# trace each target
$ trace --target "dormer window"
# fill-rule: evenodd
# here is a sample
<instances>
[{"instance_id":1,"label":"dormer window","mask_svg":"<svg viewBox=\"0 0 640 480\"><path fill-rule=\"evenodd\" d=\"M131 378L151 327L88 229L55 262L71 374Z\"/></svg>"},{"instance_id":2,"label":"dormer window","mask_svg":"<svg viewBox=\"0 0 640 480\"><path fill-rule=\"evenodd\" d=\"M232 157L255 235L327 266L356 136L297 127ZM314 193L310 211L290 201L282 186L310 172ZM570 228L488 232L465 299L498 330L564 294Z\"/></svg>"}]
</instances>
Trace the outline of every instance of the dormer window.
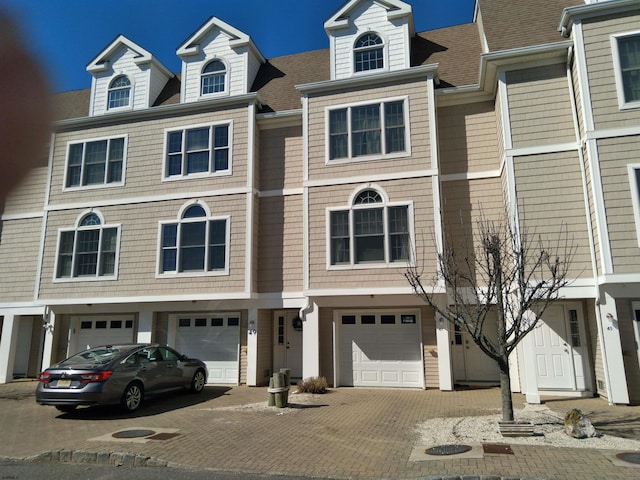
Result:
<instances>
[{"instance_id":1,"label":"dormer window","mask_svg":"<svg viewBox=\"0 0 640 480\"><path fill-rule=\"evenodd\" d=\"M355 72L362 72L384 68L384 45L381 37L374 33L367 33L358 38L355 44L354 51L354 66Z\"/></svg>"},{"instance_id":2,"label":"dormer window","mask_svg":"<svg viewBox=\"0 0 640 480\"><path fill-rule=\"evenodd\" d=\"M206 64L202 71L201 84L201 95L205 95L223 92L225 91L226 66L220 60L215 60Z\"/></svg>"},{"instance_id":3,"label":"dormer window","mask_svg":"<svg viewBox=\"0 0 640 480\"><path fill-rule=\"evenodd\" d=\"M108 94L108 108L112 109L130 106L130 100L131 84L129 79L124 74L115 78L110 84Z\"/></svg>"}]
</instances>

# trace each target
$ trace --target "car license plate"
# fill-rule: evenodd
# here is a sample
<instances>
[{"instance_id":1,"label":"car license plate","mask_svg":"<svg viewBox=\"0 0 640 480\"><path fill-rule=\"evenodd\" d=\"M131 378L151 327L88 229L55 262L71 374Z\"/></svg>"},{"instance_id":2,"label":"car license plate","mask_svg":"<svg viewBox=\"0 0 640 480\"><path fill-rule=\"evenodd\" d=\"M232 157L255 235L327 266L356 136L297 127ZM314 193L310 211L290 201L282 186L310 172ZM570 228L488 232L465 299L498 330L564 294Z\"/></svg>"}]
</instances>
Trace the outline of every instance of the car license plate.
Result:
<instances>
[{"instance_id":1,"label":"car license plate","mask_svg":"<svg viewBox=\"0 0 640 480\"><path fill-rule=\"evenodd\" d=\"M71 383L71 380L69 379L60 379L59 381L58 379L56 386L59 387L63 388L66 387L70 387Z\"/></svg>"}]
</instances>

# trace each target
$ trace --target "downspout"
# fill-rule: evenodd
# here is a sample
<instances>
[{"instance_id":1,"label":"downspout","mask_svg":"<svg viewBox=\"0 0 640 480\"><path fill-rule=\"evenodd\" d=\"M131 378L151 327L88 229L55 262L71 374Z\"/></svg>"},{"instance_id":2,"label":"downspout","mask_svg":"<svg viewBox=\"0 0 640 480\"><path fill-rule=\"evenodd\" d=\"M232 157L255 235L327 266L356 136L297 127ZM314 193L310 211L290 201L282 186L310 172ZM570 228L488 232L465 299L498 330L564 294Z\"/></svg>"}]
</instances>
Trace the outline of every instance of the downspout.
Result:
<instances>
[{"instance_id":1,"label":"downspout","mask_svg":"<svg viewBox=\"0 0 640 480\"><path fill-rule=\"evenodd\" d=\"M306 302L307 302L299 311L299 317L303 320L301 321L306 321L306 316L313 311L313 303L309 297L307 297Z\"/></svg>"},{"instance_id":2,"label":"downspout","mask_svg":"<svg viewBox=\"0 0 640 480\"><path fill-rule=\"evenodd\" d=\"M589 245L592 267L592 273L594 280L595 296L594 294L596 308L595 311L598 334L600 341L606 386L607 398L610 405L613 405L608 365L606 347L604 339L604 328L602 322L602 317L599 306L601 301L600 288L600 284L596 261L596 253L590 221L590 207L589 203L587 178L584 161L583 144L580 134L575 94L575 90L573 86L571 71L571 65L574 59L574 48L569 47L566 69L569 88L571 93L570 98L578 151L579 161L582 180L583 192L585 207Z\"/></svg>"}]
</instances>

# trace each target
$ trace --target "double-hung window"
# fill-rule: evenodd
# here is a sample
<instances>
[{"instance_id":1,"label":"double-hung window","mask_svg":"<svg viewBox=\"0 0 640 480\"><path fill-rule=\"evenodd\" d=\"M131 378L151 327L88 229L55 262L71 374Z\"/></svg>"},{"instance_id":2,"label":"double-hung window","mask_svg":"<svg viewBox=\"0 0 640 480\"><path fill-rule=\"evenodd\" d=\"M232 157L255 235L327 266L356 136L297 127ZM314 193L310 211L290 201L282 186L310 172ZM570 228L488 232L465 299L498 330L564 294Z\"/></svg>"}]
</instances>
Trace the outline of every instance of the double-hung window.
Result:
<instances>
[{"instance_id":1,"label":"double-hung window","mask_svg":"<svg viewBox=\"0 0 640 480\"><path fill-rule=\"evenodd\" d=\"M329 160L333 160L377 157L407 152L406 100L394 100L379 103L351 106L333 109L328 111L328 154Z\"/></svg>"},{"instance_id":2,"label":"double-hung window","mask_svg":"<svg viewBox=\"0 0 640 480\"><path fill-rule=\"evenodd\" d=\"M115 278L118 244L119 226L105 225L98 214L92 212L82 216L75 229L61 230L59 234L56 274L57 279L71 279L75 278L84 279Z\"/></svg>"},{"instance_id":3,"label":"double-hung window","mask_svg":"<svg viewBox=\"0 0 640 480\"><path fill-rule=\"evenodd\" d=\"M126 146L126 137L114 137L69 144L68 149L65 186L68 188L73 187L96 186L122 183Z\"/></svg>"},{"instance_id":4,"label":"double-hung window","mask_svg":"<svg viewBox=\"0 0 640 480\"><path fill-rule=\"evenodd\" d=\"M205 95L224 92L225 91L226 67L220 60L213 60L205 65L202 72L201 79L201 95Z\"/></svg>"},{"instance_id":5,"label":"double-hung window","mask_svg":"<svg viewBox=\"0 0 640 480\"><path fill-rule=\"evenodd\" d=\"M619 103L620 107L640 107L640 32L636 32L632 34L626 34L612 37L612 46Z\"/></svg>"},{"instance_id":6,"label":"double-hung window","mask_svg":"<svg viewBox=\"0 0 640 480\"><path fill-rule=\"evenodd\" d=\"M231 160L231 124L222 124L218 125L208 125L178 130L166 131L166 155L165 178L179 178L193 175L202 174L229 173Z\"/></svg>"},{"instance_id":7,"label":"double-hung window","mask_svg":"<svg viewBox=\"0 0 640 480\"><path fill-rule=\"evenodd\" d=\"M111 83L108 90L108 109L122 108L130 106L131 88L131 82L126 76L122 75L115 78Z\"/></svg>"},{"instance_id":8,"label":"double-hung window","mask_svg":"<svg viewBox=\"0 0 640 480\"><path fill-rule=\"evenodd\" d=\"M351 207L343 209L337 209L329 211L329 265L334 266L346 266L376 264L381 265L394 264L398 262L406 262L410 260L410 206L406 204L402 205L391 205L385 201L379 192L371 189L367 189L359 193L355 198Z\"/></svg>"},{"instance_id":9,"label":"double-hung window","mask_svg":"<svg viewBox=\"0 0 640 480\"><path fill-rule=\"evenodd\" d=\"M160 225L160 243L161 247L159 263L159 270L161 274L195 273L226 273L228 269L228 218L210 218L203 206L199 204L194 204L185 209L178 221L170 222L165 222Z\"/></svg>"},{"instance_id":10,"label":"double-hung window","mask_svg":"<svg viewBox=\"0 0 640 480\"><path fill-rule=\"evenodd\" d=\"M358 38L354 46L354 68L355 72L362 72L384 68L384 46L381 37L373 33L367 33Z\"/></svg>"}]
</instances>

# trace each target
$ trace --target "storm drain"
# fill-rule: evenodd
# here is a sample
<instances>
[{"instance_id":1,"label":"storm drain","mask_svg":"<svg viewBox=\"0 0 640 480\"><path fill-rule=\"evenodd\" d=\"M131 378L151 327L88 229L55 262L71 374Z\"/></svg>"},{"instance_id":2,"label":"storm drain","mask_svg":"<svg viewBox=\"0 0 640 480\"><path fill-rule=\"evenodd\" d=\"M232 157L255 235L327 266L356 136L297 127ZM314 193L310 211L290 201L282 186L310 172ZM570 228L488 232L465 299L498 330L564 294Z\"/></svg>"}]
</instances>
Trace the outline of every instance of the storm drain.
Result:
<instances>
[{"instance_id":1,"label":"storm drain","mask_svg":"<svg viewBox=\"0 0 640 480\"><path fill-rule=\"evenodd\" d=\"M429 455L439 456L443 456L454 455L464 453L472 450L472 447L467 445L442 445L429 448L425 450L425 453Z\"/></svg>"},{"instance_id":2,"label":"storm drain","mask_svg":"<svg viewBox=\"0 0 640 480\"><path fill-rule=\"evenodd\" d=\"M117 438L123 439L132 438L137 438L148 437L157 433L152 430L136 429L138 430L126 430L118 432L112 434L112 437Z\"/></svg>"},{"instance_id":3,"label":"storm drain","mask_svg":"<svg viewBox=\"0 0 640 480\"><path fill-rule=\"evenodd\" d=\"M489 454L509 454L513 455L514 453L510 445L504 444L483 444L483 449L484 453Z\"/></svg>"},{"instance_id":4,"label":"storm drain","mask_svg":"<svg viewBox=\"0 0 640 480\"><path fill-rule=\"evenodd\" d=\"M640 465L640 453L638 452L624 452L616 454L616 458L617 458L626 462L634 464Z\"/></svg>"}]
</instances>

